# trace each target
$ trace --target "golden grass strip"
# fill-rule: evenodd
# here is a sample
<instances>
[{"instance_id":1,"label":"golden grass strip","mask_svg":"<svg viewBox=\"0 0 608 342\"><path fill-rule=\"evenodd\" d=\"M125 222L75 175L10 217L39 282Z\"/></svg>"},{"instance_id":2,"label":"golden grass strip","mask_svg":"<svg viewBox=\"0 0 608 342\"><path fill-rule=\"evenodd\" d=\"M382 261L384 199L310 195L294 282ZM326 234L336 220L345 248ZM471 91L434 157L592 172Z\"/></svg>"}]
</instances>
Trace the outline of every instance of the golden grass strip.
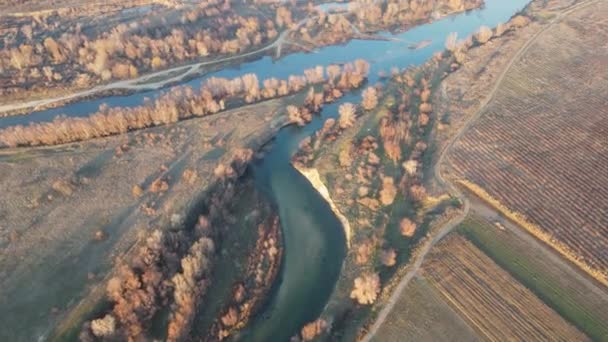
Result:
<instances>
[{"instance_id":1,"label":"golden grass strip","mask_svg":"<svg viewBox=\"0 0 608 342\"><path fill-rule=\"evenodd\" d=\"M562 242L551 237L551 235L535 224L531 223L525 215L511 210L489 194L480 186L467 180L460 179L455 182L460 184L497 210L506 217L525 229L529 233L535 237L553 248L570 261L605 286L608 287L608 276L607 272L600 270L589 265L583 260L570 248Z\"/></svg>"}]
</instances>

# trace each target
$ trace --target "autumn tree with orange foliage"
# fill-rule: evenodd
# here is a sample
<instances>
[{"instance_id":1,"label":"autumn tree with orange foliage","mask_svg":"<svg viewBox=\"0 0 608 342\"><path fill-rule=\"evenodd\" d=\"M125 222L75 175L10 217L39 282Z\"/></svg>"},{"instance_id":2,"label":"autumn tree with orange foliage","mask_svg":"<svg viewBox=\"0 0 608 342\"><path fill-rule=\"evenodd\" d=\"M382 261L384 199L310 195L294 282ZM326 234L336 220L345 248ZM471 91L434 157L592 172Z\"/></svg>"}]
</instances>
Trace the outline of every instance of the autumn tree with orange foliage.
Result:
<instances>
[{"instance_id":1,"label":"autumn tree with orange foliage","mask_svg":"<svg viewBox=\"0 0 608 342\"><path fill-rule=\"evenodd\" d=\"M403 236L408 238L413 236L415 232L417 227L416 223L407 218L403 218L400 222L400 231Z\"/></svg>"},{"instance_id":2,"label":"autumn tree with orange foliage","mask_svg":"<svg viewBox=\"0 0 608 342\"><path fill-rule=\"evenodd\" d=\"M248 103L275 96L281 96L300 91L307 85L325 81L324 67L319 66L304 71L305 76L289 76L288 81L272 79L263 82L265 88L261 88L256 74L248 74L232 79L212 77L206 80L198 93L188 86L177 86L153 101L134 107L121 107L109 108L102 106L99 111L87 117L71 117L59 116L50 122L33 123L27 126L20 125L7 127L0 130L0 143L8 147L25 146L54 145L125 133L133 130L173 123L188 118L213 114L225 109L225 102L232 98L242 98ZM344 66L339 77L344 81L344 90L360 85L367 76L369 65L364 61L359 60ZM309 121L310 114L302 108L297 115L304 123ZM313 91L312 105L316 108L320 108L319 100L323 100L322 93L320 98ZM299 123L292 108L291 114L295 122Z\"/></svg>"},{"instance_id":3,"label":"autumn tree with orange foliage","mask_svg":"<svg viewBox=\"0 0 608 342\"><path fill-rule=\"evenodd\" d=\"M195 311L198 302L207 289L209 284L209 280L210 264L215 248L213 241L209 237L203 236L196 242L191 247L188 255L181 259L181 272L174 275L171 281L173 286L174 306L169 321L168 328L167 341L180 341L189 330Z\"/></svg>"},{"instance_id":4,"label":"autumn tree with orange foliage","mask_svg":"<svg viewBox=\"0 0 608 342\"><path fill-rule=\"evenodd\" d=\"M302 341L310 341L314 340L317 336L321 335L328 327L328 325L326 321L322 319L318 319L305 325L301 330Z\"/></svg>"},{"instance_id":5,"label":"autumn tree with orange foliage","mask_svg":"<svg viewBox=\"0 0 608 342\"><path fill-rule=\"evenodd\" d=\"M340 105L339 110L339 127L343 129L349 128L353 126L356 119L356 106L351 103L347 102Z\"/></svg>"},{"instance_id":6,"label":"autumn tree with orange foliage","mask_svg":"<svg viewBox=\"0 0 608 342\"><path fill-rule=\"evenodd\" d=\"M354 280L354 285L352 290L350 294L350 297L355 300L362 305L369 305L375 302L380 291L380 279L378 273L371 273L373 274L366 273L359 277Z\"/></svg>"},{"instance_id":7,"label":"autumn tree with orange foliage","mask_svg":"<svg viewBox=\"0 0 608 342\"><path fill-rule=\"evenodd\" d=\"M375 87L369 87L363 91L362 96L362 104L361 102L362 107L366 110L371 110L375 108L378 104L378 98L377 91Z\"/></svg>"}]
</instances>

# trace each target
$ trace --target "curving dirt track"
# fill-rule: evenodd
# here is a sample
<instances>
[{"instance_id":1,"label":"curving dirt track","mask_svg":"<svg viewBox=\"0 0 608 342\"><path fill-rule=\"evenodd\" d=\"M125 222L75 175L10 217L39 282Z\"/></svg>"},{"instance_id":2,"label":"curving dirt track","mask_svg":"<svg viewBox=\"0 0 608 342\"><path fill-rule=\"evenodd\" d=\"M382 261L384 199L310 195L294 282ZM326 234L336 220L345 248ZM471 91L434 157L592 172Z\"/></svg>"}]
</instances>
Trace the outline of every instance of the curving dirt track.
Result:
<instances>
[{"instance_id":1,"label":"curving dirt track","mask_svg":"<svg viewBox=\"0 0 608 342\"><path fill-rule=\"evenodd\" d=\"M498 77L494 85L474 115L468 118L460 131L449 139L442 149L434 169L435 178L441 186L445 187L451 195L460 198L464 203L464 209L458 216L454 218L438 231L433 238L426 242L411 265L409 270L403 277L395 289L388 301L378 315L376 320L362 341L369 342L373 338L392 310L400 296L411 280L417 273L420 269L423 262L433 246L462 222L469 212L471 207L470 202L458 187L444 178L441 167L446 157L447 153L451 148L468 130L471 126L482 114L488 105L494 98L505 77L513 66L529 49L538 38L541 35L563 19L577 10L597 2L601 0L588 0L576 4L565 9L552 19L549 23L530 38L519 50L506 66Z\"/></svg>"}]
</instances>

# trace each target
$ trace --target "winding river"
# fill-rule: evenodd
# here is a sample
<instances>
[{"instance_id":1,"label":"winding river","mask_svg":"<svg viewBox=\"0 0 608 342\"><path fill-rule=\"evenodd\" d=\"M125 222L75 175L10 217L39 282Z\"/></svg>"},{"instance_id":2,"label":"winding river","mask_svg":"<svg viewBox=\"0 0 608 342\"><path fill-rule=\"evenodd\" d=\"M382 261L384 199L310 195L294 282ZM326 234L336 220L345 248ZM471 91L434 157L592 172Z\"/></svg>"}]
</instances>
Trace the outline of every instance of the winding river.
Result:
<instances>
[{"instance_id":1,"label":"winding river","mask_svg":"<svg viewBox=\"0 0 608 342\"><path fill-rule=\"evenodd\" d=\"M241 336L242 341L287 341L304 324L318 317L332 292L339 275L346 252L345 239L340 223L320 196L304 178L290 165L290 159L302 139L317 130L328 117L337 117L337 106L346 101L359 102L359 93L354 93L346 96L338 102L325 107L321 115L305 128L287 127L280 131L264 159L254 164L252 169L257 185L277 204L284 233L285 251L282 269L279 279L264 310ZM304 69L319 65L347 62L359 58L367 59L371 63L370 83L378 82L378 71L388 71L393 67L402 68L423 63L436 52L443 50L445 38L452 32L457 32L461 38L474 32L482 25L493 27L500 22L505 22L515 13L527 4L529 0L486 0L486 6L481 9L441 19L396 35L385 33L381 35L392 39L388 41L369 41L355 40L343 45L326 47L309 54L301 53L289 55L275 62L269 57L245 63L236 68L224 69L187 82L195 89L199 87L202 79L212 76L232 78L247 73L256 73L260 79L273 77L284 78L291 74L301 74ZM86 116L97 110L100 105L104 103L110 106L134 106L142 103L146 97L154 98L161 92L157 90L125 96L117 96L79 102L58 108L37 112L27 116L0 118L0 127L37 121L49 121L59 114L71 116ZM407 47L412 42L419 42L431 39L431 44L422 49L412 50Z\"/></svg>"}]
</instances>

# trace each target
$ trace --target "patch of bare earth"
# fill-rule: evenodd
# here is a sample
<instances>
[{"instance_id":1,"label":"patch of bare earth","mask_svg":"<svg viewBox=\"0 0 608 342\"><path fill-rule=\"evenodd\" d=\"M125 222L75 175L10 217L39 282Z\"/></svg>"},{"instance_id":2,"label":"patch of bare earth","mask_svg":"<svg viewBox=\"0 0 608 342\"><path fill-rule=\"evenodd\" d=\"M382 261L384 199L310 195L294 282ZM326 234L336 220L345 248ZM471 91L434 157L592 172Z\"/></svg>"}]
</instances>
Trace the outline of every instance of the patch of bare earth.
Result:
<instances>
[{"instance_id":1,"label":"patch of bare earth","mask_svg":"<svg viewBox=\"0 0 608 342\"><path fill-rule=\"evenodd\" d=\"M531 47L511 68L498 89L496 95L483 114L454 146L449 156L453 177L461 180L481 196L497 203L522 221L524 228L556 249L603 283L608 279L608 164L608 115L606 95L608 91L608 47L605 43L608 39L608 3L597 2L570 14L563 20L541 34Z\"/></svg>"}]
</instances>

